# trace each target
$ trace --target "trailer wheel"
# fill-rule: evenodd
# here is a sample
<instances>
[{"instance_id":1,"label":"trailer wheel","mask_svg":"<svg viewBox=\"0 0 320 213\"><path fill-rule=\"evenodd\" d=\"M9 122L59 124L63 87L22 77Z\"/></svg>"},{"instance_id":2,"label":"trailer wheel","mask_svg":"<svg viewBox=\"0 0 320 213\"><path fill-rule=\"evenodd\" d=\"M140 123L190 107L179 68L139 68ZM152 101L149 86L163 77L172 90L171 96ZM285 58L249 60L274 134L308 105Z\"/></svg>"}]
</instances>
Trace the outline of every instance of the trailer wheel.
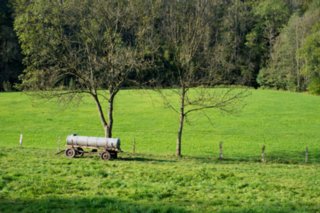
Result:
<instances>
[{"instance_id":1,"label":"trailer wheel","mask_svg":"<svg viewBox=\"0 0 320 213\"><path fill-rule=\"evenodd\" d=\"M107 151L103 152L102 152L100 156L102 160L109 160L111 157L110 153Z\"/></svg>"},{"instance_id":2,"label":"trailer wheel","mask_svg":"<svg viewBox=\"0 0 320 213\"><path fill-rule=\"evenodd\" d=\"M76 148L76 155L82 157L84 155L84 151L81 147L77 147L79 148Z\"/></svg>"},{"instance_id":3,"label":"trailer wheel","mask_svg":"<svg viewBox=\"0 0 320 213\"><path fill-rule=\"evenodd\" d=\"M70 158L71 158L75 157L76 151L75 150L71 148L72 149L68 149L65 151L65 155Z\"/></svg>"}]
</instances>

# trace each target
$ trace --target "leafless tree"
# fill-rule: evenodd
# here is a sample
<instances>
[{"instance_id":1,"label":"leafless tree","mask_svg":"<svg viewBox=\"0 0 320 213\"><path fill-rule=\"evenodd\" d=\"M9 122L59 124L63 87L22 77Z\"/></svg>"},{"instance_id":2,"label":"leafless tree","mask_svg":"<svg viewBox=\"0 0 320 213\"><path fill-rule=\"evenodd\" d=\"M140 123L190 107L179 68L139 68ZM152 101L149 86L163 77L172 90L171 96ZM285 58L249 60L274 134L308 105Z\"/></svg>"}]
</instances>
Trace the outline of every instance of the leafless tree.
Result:
<instances>
[{"instance_id":1,"label":"leafless tree","mask_svg":"<svg viewBox=\"0 0 320 213\"><path fill-rule=\"evenodd\" d=\"M223 89L212 90L212 86L219 85L219 79L214 79L211 70L212 65L210 57L213 52L210 43L210 23L213 17L211 7L215 1L199 0L190 0L180 1L177 0L173 1L162 1L160 16L162 19L161 32L165 41L165 45L167 48L164 55L171 65L173 71L172 78L176 84L176 88L171 90L179 98L179 107L175 107L170 98L167 97L167 93L161 92L162 97L165 99L168 106L179 114L179 125L176 144L176 155L181 156L182 137L184 124L186 119L189 114L215 108L229 113L234 112L243 98L247 96L246 90Z\"/></svg>"}]
</instances>

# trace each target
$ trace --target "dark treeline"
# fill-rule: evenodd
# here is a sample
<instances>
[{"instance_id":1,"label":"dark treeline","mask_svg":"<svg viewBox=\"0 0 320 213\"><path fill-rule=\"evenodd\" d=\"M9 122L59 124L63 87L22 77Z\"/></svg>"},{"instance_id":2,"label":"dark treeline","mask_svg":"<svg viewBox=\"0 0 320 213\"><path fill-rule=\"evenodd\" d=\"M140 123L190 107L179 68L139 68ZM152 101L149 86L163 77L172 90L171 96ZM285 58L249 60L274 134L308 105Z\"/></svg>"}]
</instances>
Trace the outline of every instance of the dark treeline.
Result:
<instances>
[{"instance_id":1,"label":"dark treeline","mask_svg":"<svg viewBox=\"0 0 320 213\"><path fill-rule=\"evenodd\" d=\"M211 78L222 84L230 85L243 85L253 87L266 87L297 91L309 91L313 93L320 93L320 0L214 0L212 0L210 6L208 15L209 29L204 31L210 37L208 46L212 50L206 57L210 57ZM22 57L28 51L27 47L20 48L15 31L19 34L20 41L24 41L22 28L30 29L25 25L29 23L15 20L25 13L30 13L40 8L27 6L30 0L1 0L0 5L0 90L11 90L15 84L20 82L18 76L23 72ZM159 14L163 10L159 9L157 14L152 13L154 31L158 46L157 53L152 55L156 65L149 68L148 72L142 72L138 75L130 73L129 80L123 85L130 85L132 81L148 82L156 77L163 86L171 86L176 84L174 73L167 71L177 69L171 64L170 50L163 41L166 37L163 23L157 23L158 18L169 14ZM30 57L24 57L23 64L30 67ZM122 35L127 36L130 41L131 29ZM189 16L188 12L179 16L183 22L184 16ZM136 3L137 8L149 5ZM98 3L98 1L88 1L90 3ZM136 11L143 11L145 8L140 8ZM131 40L134 44L134 36ZM21 9L29 7L27 10ZM200 56L197 60L201 60Z\"/></svg>"},{"instance_id":2,"label":"dark treeline","mask_svg":"<svg viewBox=\"0 0 320 213\"><path fill-rule=\"evenodd\" d=\"M13 89L13 85L18 82L18 77L21 73L23 69L21 51L19 46L17 37L14 31L13 26L14 19L13 18L13 7L9 4L9 0L1 0L0 3L0 91L9 91Z\"/></svg>"}]
</instances>

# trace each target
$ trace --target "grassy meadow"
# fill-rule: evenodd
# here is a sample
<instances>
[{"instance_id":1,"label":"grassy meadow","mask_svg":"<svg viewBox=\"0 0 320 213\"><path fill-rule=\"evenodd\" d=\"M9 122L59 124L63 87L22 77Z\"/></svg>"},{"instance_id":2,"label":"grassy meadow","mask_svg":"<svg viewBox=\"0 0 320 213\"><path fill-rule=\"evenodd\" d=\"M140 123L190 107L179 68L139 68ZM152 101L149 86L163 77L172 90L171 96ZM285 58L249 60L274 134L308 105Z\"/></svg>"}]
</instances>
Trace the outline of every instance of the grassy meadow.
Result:
<instances>
[{"instance_id":1,"label":"grassy meadow","mask_svg":"<svg viewBox=\"0 0 320 213\"><path fill-rule=\"evenodd\" d=\"M66 135L73 133L91 136L103 136L103 131L94 102L88 96L78 103L68 104L59 104L53 101L40 100L22 93L0 93L0 212L133 212L319 212L320 206L319 190L320 137L320 97L280 91L258 90L250 90L251 94L245 101L247 107L233 116L214 111L208 111L211 122L201 113L191 115L184 131L182 149L183 159L174 158L176 133L178 126L178 115L164 106L163 101L157 93L144 90L125 90L120 92L116 100L114 137L121 138L121 147L124 151L117 160L103 161L96 155L70 159L55 154L59 147L63 150ZM223 141L225 161L217 161L219 141ZM267 163L263 164L259 162L261 147L265 143ZM309 163L304 163L304 151L307 145L309 149ZM136 141L136 155L131 154L133 140ZM19 134L23 133L23 147L19 147Z\"/></svg>"}]
</instances>

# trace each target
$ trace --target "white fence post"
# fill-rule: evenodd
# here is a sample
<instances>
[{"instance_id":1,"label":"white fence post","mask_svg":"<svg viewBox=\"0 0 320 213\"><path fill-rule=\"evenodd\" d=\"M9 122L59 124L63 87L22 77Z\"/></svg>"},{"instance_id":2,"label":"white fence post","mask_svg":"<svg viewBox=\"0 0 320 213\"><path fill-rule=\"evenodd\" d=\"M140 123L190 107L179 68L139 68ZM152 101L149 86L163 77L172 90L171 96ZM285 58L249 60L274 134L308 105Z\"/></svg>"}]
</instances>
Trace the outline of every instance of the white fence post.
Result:
<instances>
[{"instance_id":1,"label":"white fence post","mask_svg":"<svg viewBox=\"0 0 320 213\"><path fill-rule=\"evenodd\" d=\"M23 134L21 132L19 142L20 146L22 146L23 142Z\"/></svg>"}]
</instances>

